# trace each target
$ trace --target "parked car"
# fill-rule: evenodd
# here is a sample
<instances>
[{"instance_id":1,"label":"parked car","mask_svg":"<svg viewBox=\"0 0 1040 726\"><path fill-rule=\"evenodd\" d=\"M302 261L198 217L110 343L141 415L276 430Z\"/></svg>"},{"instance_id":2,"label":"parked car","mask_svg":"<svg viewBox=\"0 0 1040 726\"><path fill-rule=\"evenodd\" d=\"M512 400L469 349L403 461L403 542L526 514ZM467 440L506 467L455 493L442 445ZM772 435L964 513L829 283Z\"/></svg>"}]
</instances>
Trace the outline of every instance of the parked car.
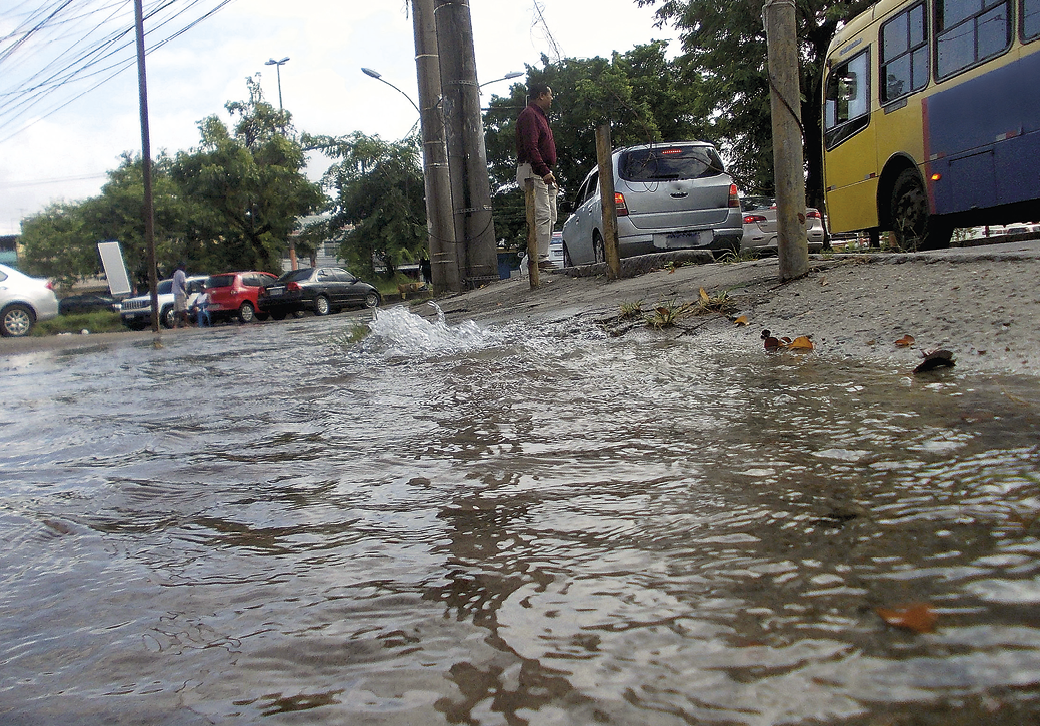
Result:
<instances>
[{"instance_id":1,"label":"parked car","mask_svg":"<svg viewBox=\"0 0 1040 726\"><path fill-rule=\"evenodd\" d=\"M145 294L122 300L120 314L122 323L132 329L141 330L151 325L151 302L150 291ZM172 290L173 279L167 279L159 282L157 288L160 317L160 323L167 328L171 328L175 325L174 308L174 296ZM208 276L200 275L187 278L188 305L189 309L197 296L204 289Z\"/></svg>"},{"instance_id":2,"label":"parked car","mask_svg":"<svg viewBox=\"0 0 1040 726\"><path fill-rule=\"evenodd\" d=\"M235 317L242 323L248 323L257 320L266 320L269 314L258 310L258 295L263 286L274 281L276 276L266 272L251 271L227 273L211 276L206 286L206 290L209 296L208 309L212 322L217 322Z\"/></svg>"},{"instance_id":3,"label":"parked car","mask_svg":"<svg viewBox=\"0 0 1040 726\"><path fill-rule=\"evenodd\" d=\"M761 252L766 251L777 252L777 212L775 200L768 197L750 196L742 199L741 204L743 211L743 234L741 242L741 251L750 251ZM807 207L805 212L806 220L806 229L809 252L818 253L824 248L826 235L822 216L817 209Z\"/></svg>"},{"instance_id":4,"label":"parked car","mask_svg":"<svg viewBox=\"0 0 1040 726\"><path fill-rule=\"evenodd\" d=\"M619 248L619 256L626 257L678 249L704 249L718 252L739 249L742 225L737 189L714 146L705 142L684 141L664 144L634 146L614 151L612 155ZM591 170L579 187L573 205L573 210L563 227L564 254L568 265L605 261L598 167Z\"/></svg>"},{"instance_id":5,"label":"parked car","mask_svg":"<svg viewBox=\"0 0 1040 726\"><path fill-rule=\"evenodd\" d=\"M0 335L7 337L27 336L37 322L53 318L58 315L58 302L51 284L48 280L30 277L10 267L0 264Z\"/></svg>"},{"instance_id":6,"label":"parked car","mask_svg":"<svg viewBox=\"0 0 1040 726\"><path fill-rule=\"evenodd\" d=\"M120 302L112 296L99 293L86 293L62 298L58 302L59 314L66 315L99 311L120 312L121 308Z\"/></svg>"},{"instance_id":7,"label":"parked car","mask_svg":"<svg viewBox=\"0 0 1040 726\"><path fill-rule=\"evenodd\" d=\"M381 303L381 297L376 288L361 280L342 268L320 267L316 268L303 268L287 272L261 289L258 299L259 309L277 320L284 319L288 314L303 311L311 311L318 315L325 315L349 306L374 308Z\"/></svg>"}]
</instances>

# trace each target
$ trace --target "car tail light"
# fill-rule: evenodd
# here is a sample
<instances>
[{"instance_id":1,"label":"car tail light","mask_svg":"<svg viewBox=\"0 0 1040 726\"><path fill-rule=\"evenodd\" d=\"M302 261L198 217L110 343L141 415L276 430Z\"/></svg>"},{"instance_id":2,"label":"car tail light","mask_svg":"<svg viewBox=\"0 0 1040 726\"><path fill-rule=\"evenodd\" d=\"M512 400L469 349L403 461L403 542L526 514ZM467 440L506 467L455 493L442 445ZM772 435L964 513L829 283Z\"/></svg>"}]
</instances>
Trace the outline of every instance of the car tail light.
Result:
<instances>
[{"instance_id":1,"label":"car tail light","mask_svg":"<svg viewBox=\"0 0 1040 726\"><path fill-rule=\"evenodd\" d=\"M808 218L817 219L821 218L819 211L815 209L806 209L806 217Z\"/></svg>"},{"instance_id":2,"label":"car tail light","mask_svg":"<svg viewBox=\"0 0 1040 726\"><path fill-rule=\"evenodd\" d=\"M292 292L298 292L302 289L300 285L296 282L288 282L286 285L286 290Z\"/></svg>"},{"instance_id":3,"label":"car tail light","mask_svg":"<svg viewBox=\"0 0 1040 726\"><path fill-rule=\"evenodd\" d=\"M740 208L740 202L738 193L737 188L735 184L730 184L728 207L731 208Z\"/></svg>"},{"instance_id":4,"label":"car tail light","mask_svg":"<svg viewBox=\"0 0 1040 726\"><path fill-rule=\"evenodd\" d=\"M752 224L759 223L768 221L764 215L748 214L743 217L743 224Z\"/></svg>"},{"instance_id":5,"label":"car tail light","mask_svg":"<svg viewBox=\"0 0 1040 726\"><path fill-rule=\"evenodd\" d=\"M51 281L48 279L45 283L45 287L49 290L54 290L54 287Z\"/></svg>"},{"instance_id":6,"label":"car tail light","mask_svg":"<svg viewBox=\"0 0 1040 726\"><path fill-rule=\"evenodd\" d=\"M615 203L617 216L629 216L629 211L622 192L615 192Z\"/></svg>"}]
</instances>

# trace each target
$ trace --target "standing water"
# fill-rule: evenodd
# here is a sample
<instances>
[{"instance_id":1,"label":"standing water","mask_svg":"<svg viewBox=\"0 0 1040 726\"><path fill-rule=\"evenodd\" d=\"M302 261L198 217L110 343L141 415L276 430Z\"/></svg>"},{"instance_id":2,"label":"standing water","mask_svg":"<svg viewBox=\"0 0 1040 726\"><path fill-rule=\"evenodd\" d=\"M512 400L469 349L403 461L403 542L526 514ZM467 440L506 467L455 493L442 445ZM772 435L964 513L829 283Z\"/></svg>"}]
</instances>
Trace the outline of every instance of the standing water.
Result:
<instances>
[{"instance_id":1,"label":"standing water","mask_svg":"<svg viewBox=\"0 0 1040 726\"><path fill-rule=\"evenodd\" d=\"M350 343L354 322L338 317L165 335L163 348L141 345L15 355L0 359L0 581L0 721L4 724L744 724L1008 724L1040 721L1040 518L1040 388L1034 380L982 380L948 371L930 376L805 356L729 351L692 338L614 340L592 326L449 326L392 309L380 311L362 343ZM927 617L910 628L887 624L878 613L910 604Z\"/></svg>"}]
</instances>

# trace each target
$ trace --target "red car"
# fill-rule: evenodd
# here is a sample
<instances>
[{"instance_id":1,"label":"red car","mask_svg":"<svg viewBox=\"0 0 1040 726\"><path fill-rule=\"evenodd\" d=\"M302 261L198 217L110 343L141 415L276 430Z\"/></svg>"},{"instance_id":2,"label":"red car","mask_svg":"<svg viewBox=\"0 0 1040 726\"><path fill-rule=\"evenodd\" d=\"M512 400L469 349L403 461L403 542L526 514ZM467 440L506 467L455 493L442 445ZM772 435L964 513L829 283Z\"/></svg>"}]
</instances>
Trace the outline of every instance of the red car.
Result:
<instances>
[{"instance_id":1,"label":"red car","mask_svg":"<svg viewBox=\"0 0 1040 726\"><path fill-rule=\"evenodd\" d=\"M213 322L229 319L235 317L242 323L248 323L257 320L267 320L267 313L258 313L257 299L260 288L264 285L274 281L276 277L270 273L258 271L221 273L210 277L206 289L208 296L208 310Z\"/></svg>"}]
</instances>

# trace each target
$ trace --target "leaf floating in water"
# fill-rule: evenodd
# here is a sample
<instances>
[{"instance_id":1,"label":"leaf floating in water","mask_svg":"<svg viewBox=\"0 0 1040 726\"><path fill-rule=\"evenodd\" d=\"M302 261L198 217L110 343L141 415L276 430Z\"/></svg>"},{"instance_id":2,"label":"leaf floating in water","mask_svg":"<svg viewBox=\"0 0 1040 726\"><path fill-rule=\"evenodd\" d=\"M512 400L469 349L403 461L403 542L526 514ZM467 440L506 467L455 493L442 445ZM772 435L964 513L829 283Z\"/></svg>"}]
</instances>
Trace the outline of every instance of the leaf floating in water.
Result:
<instances>
[{"instance_id":1,"label":"leaf floating in water","mask_svg":"<svg viewBox=\"0 0 1040 726\"><path fill-rule=\"evenodd\" d=\"M733 320L734 324L739 325L743 325L745 326L750 325L746 315L742 315Z\"/></svg>"},{"instance_id":2,"label":"leaf floating in water","mask_svg":"<svg viewBox=\"0 0 1040 726\"><path fill-rule=\"evenodd\" d=\"M925 603L898 606L891 609L876 607L876 612L887 624L907 629L917 633L930 633L934 631L938 616L934 611L931 606Z\"/></svg>"},{"instance_id":3,"label":"leaf floating in water","mask_svg":"<svg viewBox=\"0 0 1040 726\"><path fill-rule=\"evenodd\" d=\"M923 354L925 360L912 371L916 374L942 367L953 367L955 363L952 352L944 349L940 349L929 352Z\"/></svg>"},{"instance_id":4,"label":"leaf floating in water","mask_svg":"<svg viewBox=\"0 0 1040 726\"><path fill-rule=\"evenodd\" d=\"M814 345L808 336L798 336L787 345L790 350L801 351L810 351L814 349Z\"/></svg>"},{"instance_id":5,"label":"leaf floating in water","mask_svg":"<svg viewBox=\"0 0 1040 726\"><path fill-rule=\"evenodd\" d=\"M915 341L914 337L906 333L903 337L895 341L895 345L901 347L907 347L912 346Z\"/></svg>"}]
</instances>

